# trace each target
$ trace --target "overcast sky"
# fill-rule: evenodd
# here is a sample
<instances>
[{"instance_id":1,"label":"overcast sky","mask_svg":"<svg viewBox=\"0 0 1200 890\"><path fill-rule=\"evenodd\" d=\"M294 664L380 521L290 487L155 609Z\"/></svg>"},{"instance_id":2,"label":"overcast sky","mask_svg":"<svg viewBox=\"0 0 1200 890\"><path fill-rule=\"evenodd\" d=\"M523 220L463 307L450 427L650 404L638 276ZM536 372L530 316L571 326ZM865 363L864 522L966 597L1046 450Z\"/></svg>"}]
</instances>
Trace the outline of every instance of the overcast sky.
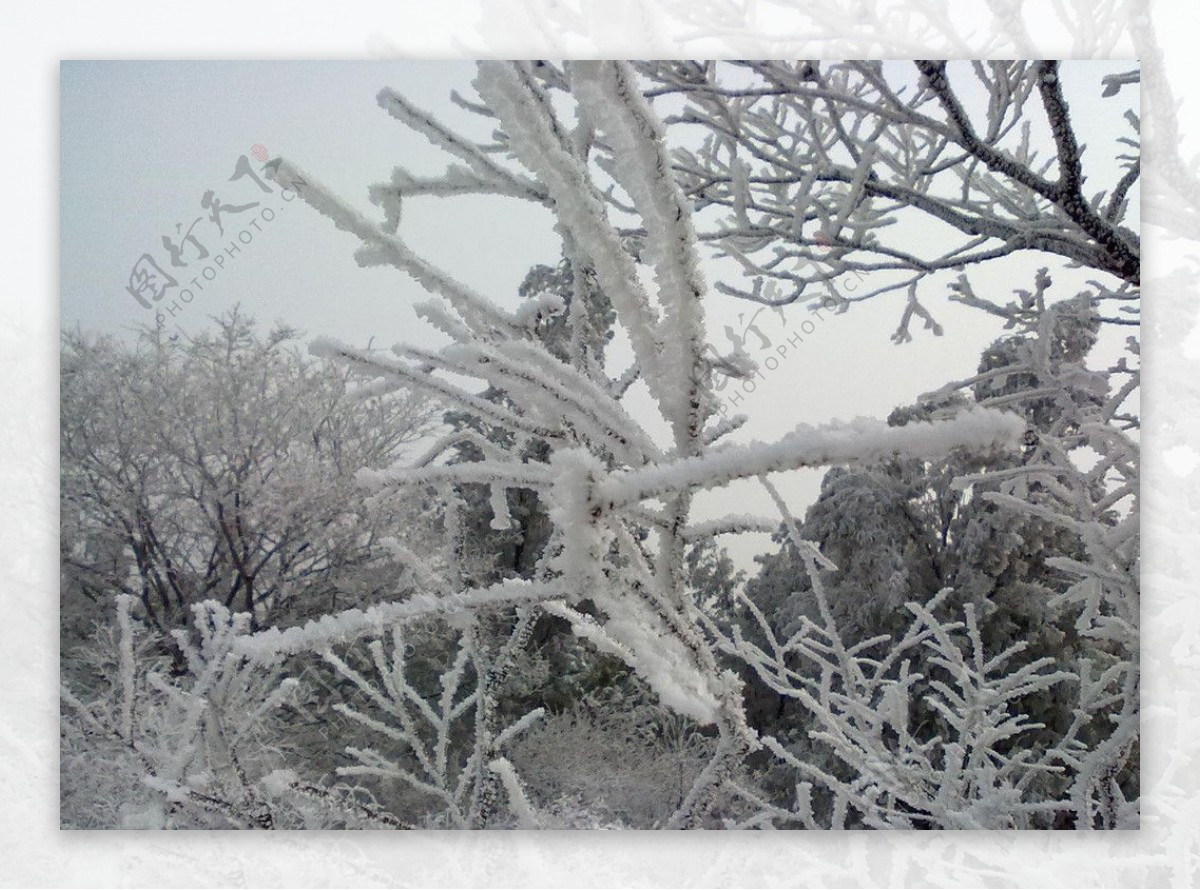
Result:
<instances>
[{"instance_id":1,"label":"overcast sky","mask_svg":"<svg viewBox=\"0 0 1200 890\"><path fill-rule=\"evenodd\" d=\"M358 345L437 341L412 310L428 294L393 268L359 269L352 255L359 242L299 202L285 203L276 190L265 194L248 175L230 182L242 155L258 170L254 149L285 156L366 213L379 215L366 198L368 185L386 180L397 163L416 174L436 175L448 158L383 112L374 101L379 88L388 85L453 126L486 138L486 123L449 102L451 89L472 96L473 63L428 61L274 62L65 62L61 71L61 317L64 327L119 333L155 319L127 290L134 267L145 254L180 284L157 305L171 324L192 332L238 303L264 324L283 320L312 336L327 335ZM990 316L944 302L948 274L925 282L923 296L946 331L939 339L913 328L914 342L896 347L887 339L899 319L905 296L899 292L815 323L800 347L735 407L751 417L740 438L774 439L800 422L814 423L863 415L880 416L955 377L971 375L982 349L1001 332ZM549 213L524 201L476 197L408 201L401 235L419 252L507 307L517 304L516 287L532 264L558 262L560 245ZM1065 63L1063 81L1093 162L1109 157L1122 123L1112 103L1100 103L1100 77L1131 67L1129 62ZM707 306L709 341L726 349L725 325L742 332L756 308L713 293ZM1040 259L1020 259L971 276L978 289L1005 298L1013 287L1026 286ZM698 499L701 516L753 511L770 514L770 504L750 485ZM756 321L774 344L796 335L809 315L801 305L780 314L764 311ZM796 474L782 484L800 514L816 492L817 474ZM183 244L184 267L173 267L162 237L179 242L190 228L197 240ZM223 234L217 231L203 202L207 192L221 202ZM737 545L738 562L745 566L761 540ZM215 273L189 284L205 265ZM192 291L191 303L178 301L184 287ZM198 242L210 256L200 262Z\"/></svg>"}]
</instances>

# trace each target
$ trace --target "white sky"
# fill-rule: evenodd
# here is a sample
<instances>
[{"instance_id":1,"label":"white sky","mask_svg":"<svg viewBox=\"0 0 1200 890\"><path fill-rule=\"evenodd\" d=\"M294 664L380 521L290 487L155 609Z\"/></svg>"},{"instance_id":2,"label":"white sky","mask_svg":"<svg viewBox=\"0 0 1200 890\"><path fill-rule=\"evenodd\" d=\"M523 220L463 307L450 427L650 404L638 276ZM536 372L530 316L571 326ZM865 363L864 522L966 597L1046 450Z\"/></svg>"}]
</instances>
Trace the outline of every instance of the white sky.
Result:
<instances>
[{"instance_id":1,"label":"white sky","mask_svg":"<svg viewBox=\"0 0 1200 890\"><path fill-rule=\"evenodd\" d=\"M172 270L161 238L203 216L193 231L213 256L234 241L252 212L225 215L226 235L218 238L200 199L210 189L228 206L260 201L278 212L218 272L171 320L190 332L238 303L265 325L280 319L314 336L331 336L357 345L438 340L412 311L426 292L393 268L359 269L352 255L359 242L298 202L287 206L246 179L228 182L238 158L260 144L273 156L282 154L366 213L379 216L366 197L367 185L387 180L398 163L414 174L436 175L449 159L377 107L375 94L388 85L448 123L485 138L485 123L449 102L451 88L469 96L475 65L467 62L66 62L61 68L61 324L114 333L154 320L125 290L133 264L146 252L185 286L205 262ZM878 417L951 379L973 373L981 350L1001 332L994 319L943 300L950 273L926 281L921 295L946 332L936 339L913 324L914 342L898 347L888 342L906 299L901 291L816 322L802 344L736 408L751 419L738 438L772 440L798 424L865 415ZM558 262L559 244L550 214L524 201L474 197L408 201L401 233L416 250L505 306L516 305L516 287L532 264ZM1078 125L1095 148L1085 156L1085 167L1110 157L1119 113L1098 98L1100 77L1132 66L1127 62L1065 63L1064 82ZM971 274L977 291L1000 299L1027 283L1044 258L1019 258ZM730 512L772 514L770 502L748 483L697 499L698 519ZM759 307L713 293L707 306L709 341L726 350L725 325L740 332ZM799 304L781 315L765 310L756 320L775 346L799 331L809 313ZM780 484L799 515L817 492L819 473L790 473ZM766 539L724 540L744 568ZM1097 165L1092 174L1108 178L1114 168ZM160 305L176 302L176 289Z\"/></svg>"}]
</instances>

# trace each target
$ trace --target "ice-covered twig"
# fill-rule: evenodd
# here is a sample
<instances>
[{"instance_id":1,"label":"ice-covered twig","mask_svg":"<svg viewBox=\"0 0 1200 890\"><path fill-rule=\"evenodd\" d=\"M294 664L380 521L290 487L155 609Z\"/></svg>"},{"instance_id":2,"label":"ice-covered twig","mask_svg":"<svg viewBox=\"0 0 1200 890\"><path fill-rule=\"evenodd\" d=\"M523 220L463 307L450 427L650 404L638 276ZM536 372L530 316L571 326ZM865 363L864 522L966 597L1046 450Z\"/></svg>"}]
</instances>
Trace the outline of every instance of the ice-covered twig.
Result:
<instances>
[{"instance_id":1,"label":"ice-covered twig","mask_svg":"<svg viewBox=\"0 0 1200 890\"><path fill-rule=\"evenodd\" d=\"M951 420L892 427L881 421L863 419L820 427L800 426L775 443L729 446L700 456L612 475L597 490L596 503L620 505L692 487L712 488L734 480L803 467L871 463L899 456L925 457L946 454L959 447L979 450L1015 448L1027 426L1019 416L974 408Z\"/></svg>"},{"instance_id":2,"label":"ice-covered twig","mask_svg":"<svg viewBox=\"0 0 1200 890\"><path fill-rule=\"evenodd\" d=\"M293 654L350 642L362 635L394 624L427 617L451 615L489 608L500 608L534 602L563 594L560 586L512 578L487 587L454 592L432 593L415 593L404 601L384 604L364 610L355 609L323 616L298 627L281 630L273 627L239 639L235 646L237 652L254 661L262 661L286 654Z\"/></svg>"},{"instance_id":3,"label":"ice-covered twig","mask_svg":"<svg viewBox=\"0 0 1200 890\"><path fill-rule=\"evenodd\" d=\"M379 225L369 220L286 160L273 161L272 178L283 186L294 190L313 208L330 219L339 227L359 237L369 251L358 256L361 264L387 263L408 274L432 293L443 296L460 314L468 324L481 331L492 330L509 333L516 327L512 318L465 284L457 281L416 254L397 236L384 231Z\"/></svg>"}]
</instances>

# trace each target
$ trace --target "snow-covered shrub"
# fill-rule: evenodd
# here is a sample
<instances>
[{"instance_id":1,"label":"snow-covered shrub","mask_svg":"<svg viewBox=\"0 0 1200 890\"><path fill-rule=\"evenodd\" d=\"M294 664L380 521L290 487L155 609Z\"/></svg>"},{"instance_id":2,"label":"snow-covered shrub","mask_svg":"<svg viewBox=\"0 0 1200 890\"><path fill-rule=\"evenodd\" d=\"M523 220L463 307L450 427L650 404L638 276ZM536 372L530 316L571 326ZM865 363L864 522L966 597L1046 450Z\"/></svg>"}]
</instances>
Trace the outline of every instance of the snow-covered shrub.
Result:
<instances>
[{"instance_id":1,"label":"snow-covered shrub","mask_svg":"<svg viewBox=\"0 0 1200 890\"><path fill-rule=\"evenodd\" d=\"M193 628L171 632L185 667L176 671L167 658L137 660L133 597L122 595L117 600L118 655L111 687L101 698L84 702L64 686L64 734L76 745L85 737L109 754L115 769L128 776L137 774L148 794L135 785L134 798L146 801L142 810L122 813L121 827L137 828L198 827L274 828L274 817L258 786L276 737L262 734L264 725L292 696L298 681L278 676L277 662L253 662L235 651L235 642L249 632L249 615L232 613L212 600L193 606ZM93 764L64 753L64 791L86 785Z\"/></svg>"},{"instance_id":2,"label":"snow-covered shrub","mask_svg":"<svg viewBox=\"0 0 1200 890\"><path fill-rule=\"evenodd\" d=\"M515 744L511 759L548 810L544 827L592 827L573 823L572 813L585 810L589 819L631 827L660 827L681 804L687 792L712 755L714 739L690 721L657 704L635 678L577 700L569 708L543 719Z\"/></svg>"}]
</instances>

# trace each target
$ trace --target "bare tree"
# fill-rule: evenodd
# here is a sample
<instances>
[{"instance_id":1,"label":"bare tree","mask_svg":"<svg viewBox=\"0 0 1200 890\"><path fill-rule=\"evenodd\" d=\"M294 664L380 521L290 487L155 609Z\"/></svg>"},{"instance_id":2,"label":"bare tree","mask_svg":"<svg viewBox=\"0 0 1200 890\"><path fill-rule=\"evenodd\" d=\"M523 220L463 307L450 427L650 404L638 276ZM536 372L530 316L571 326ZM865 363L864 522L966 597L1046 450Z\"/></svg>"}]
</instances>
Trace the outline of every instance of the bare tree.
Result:
<instances>
[{"instance_id":1,"label":"bare tree","mask_svg":"<svg viewBox=\"0 0 1200 890\"><path fill-rule=\"evenodd\" d=\"M374 542L382 534L393 534L383 515L364 506L355 489L354 474L363 467L384 467L431 426L430 402L402 395L362 400L352 394L345 372L299 354L293 330L277 329L261 338L247 319L236 312L219 320L215 329L183 342L156 330L143 331L133 346L111 338L64 337L62 383L63 567L69 582L94 600L120 592L136 595L148 619L164 630L190 621L190 606L210 598L249 614L255 628L290 613L297 618L330 608L357 600L352 573L384 555Z\"/></svg>"}]
</instances>

